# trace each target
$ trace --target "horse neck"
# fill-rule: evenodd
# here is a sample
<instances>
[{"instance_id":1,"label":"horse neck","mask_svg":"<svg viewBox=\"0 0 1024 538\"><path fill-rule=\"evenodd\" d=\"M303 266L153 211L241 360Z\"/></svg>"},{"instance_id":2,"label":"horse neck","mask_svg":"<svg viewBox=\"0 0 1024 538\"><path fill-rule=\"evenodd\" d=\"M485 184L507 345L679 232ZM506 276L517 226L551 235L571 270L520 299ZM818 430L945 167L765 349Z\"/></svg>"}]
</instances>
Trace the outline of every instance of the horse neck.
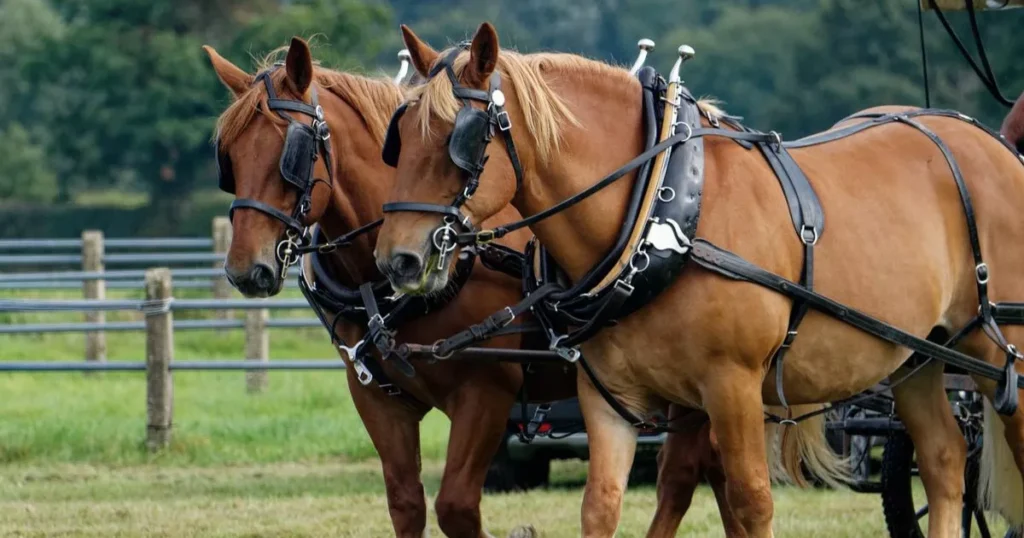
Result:
<instances>
[{"instance_id":1,"label":"horse neck","mask_svg":"<svg viewBox=\"0 0 1024 538\"><path fill-rule=\"evenodd\" d=\"M563 98L579 121L579 126L565 126L560 147L548 163L535 162L533 171L527 171L523 192L516 199L516 207L525 215L532 215L580 192L592 185L643 151L644 143L640 85L622 78L595 74L581 82L578 77L552 77L551 88ZM536 236L573 280L577 280L598 262L612 247L625 219L626 207L636 175L632 174L569 209L531 227Z\"/></svg>"},{"instance_id":2,"label":"horse neck","mask_svg":"<svg viewBox=\"0 0 1024 538\"><path fill-rule=\"evenodd\" d=\"M319 222L326 240L339 237L359 227L380 219L383 214L381 209L393 177L393 171L382 162L379 147L358 113L342 100L332 95L320 98L329 112L327 120L333 135L331 139L334 176L330 200ZM376 244L377 230L373 230L360 236L348 246L337 250L328 258L328 265L343 284L353 286L382 278L376 267L373 252Z\"/></svg>"}]
</instances>

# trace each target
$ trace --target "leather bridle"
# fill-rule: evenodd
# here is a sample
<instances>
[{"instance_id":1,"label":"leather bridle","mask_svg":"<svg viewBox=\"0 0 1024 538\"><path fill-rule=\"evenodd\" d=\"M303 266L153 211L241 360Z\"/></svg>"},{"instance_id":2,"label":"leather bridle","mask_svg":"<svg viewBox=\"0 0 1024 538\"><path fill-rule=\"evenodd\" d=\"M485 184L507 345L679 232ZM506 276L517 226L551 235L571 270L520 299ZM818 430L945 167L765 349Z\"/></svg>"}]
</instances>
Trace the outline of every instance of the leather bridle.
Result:
<instances>
[{"instance_id":1,"label":"leather bridle","mask_svg":"<svg viewBox=\"0 0 1024 538\"><path fill-rule=\"evenodd\" d=\"M256 76L253 85L263 83L268 96L266 107L288 121L284 147L280 160L280 174L286 184L298 192L298 200L289 214L259 200L248 198L238 198L232 202L229 211L230 219L238 209L253 209L285 224L285 232L275 245L275 255L279 264L277 278L279 282L285 280L289 268L296 263L302 254L331 245L332 248L350 240L356 233L351 233L324 245L310 245L309 227L304 222L311 210L313 189L317 183L323 183L332 189L334 177L330 140L331 134L322 108L318 102L316 88L310 88L311 104L298 100L278 98L270 75L284 64L278 64ZM220 153L218 140L217 156L219 168L221 189L233 194L235 190L235 183L229 160L225 154ZM327 172L327 180L314 176L315 162L323 157ZM298 121L290 113L296 113L312 118L312 122L308 124ZM378 222L353 231L363 233L377 226Z\"/></svg>"},{"instance_id":2,"label":"leather bridle","mask_svg":"<svg viewBox=\"0 0 1024 538\"><path fill-rule=\"evenodd\" d=\"M512 125L505 107L505 96L501 90L501 76L496 71L490 77L488 91L468 88L459 83L453 67L455 58L470 45L462 43L445 54L431 70L427 78L432 79L443 71L451 82L454 96L463 102L463 106L457 114L448 144L451 161L464 173L465 187L449 205L414 202L391 202L383 205L384 213L405 212L436 213L443 216L442 224L431 233L431 242L439 257L437 268L442 270L448 257L457 246L469 243L459 240L460 236L476 233L476 228L461 207L474 196L479 184L487 159L486 150L497 131L502 136L516 176L516 193L521 188L523 181L522 167L510 132ZM393 167L397 166L400 144L398 137L397 122L404 113L407 105L402 105L392 118L382 155L385 162ZM484 103L486 108L481 110L472 106L469 101Z\"/></svg>"}]
</instances>

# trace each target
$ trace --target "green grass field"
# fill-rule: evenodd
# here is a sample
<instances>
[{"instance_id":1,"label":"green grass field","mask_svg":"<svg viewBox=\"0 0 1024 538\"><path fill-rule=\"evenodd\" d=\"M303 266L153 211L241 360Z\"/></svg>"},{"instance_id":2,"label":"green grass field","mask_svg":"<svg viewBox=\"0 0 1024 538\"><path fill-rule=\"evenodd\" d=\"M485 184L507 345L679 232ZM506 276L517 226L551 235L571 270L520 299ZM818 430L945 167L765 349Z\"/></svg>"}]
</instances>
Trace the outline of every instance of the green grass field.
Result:
<instances>
[{"instance_id":1,"label":"green grass field","mask_svg":"<svg viewBox=\"0 0 1024 538\"><path fill-rule=\"evenodd\" d=\"M375 454L348 395L342 372L269 372L269 387L263 394L246 394L243 372L175 372L174 436L170 449L153 456L144 449L145 415L144 376L140 373L0 374L0 537L275 536L387 536L391 533L381 475ZM849 492L777 488L775 533L780 536L884 537L885 533L879 497ZM486 527L498 537L520 524L532 524L546 537L577 536L584 462L564 462L554 466L552 487L524 494L486 495L483 506ZM85 338L77 333L44 335L0 336L0 360L81 360ZM175 359L229 359L242 357L242 331L185 331L175 334ZM334 353L321 329L272 329L270 358L332 358ZM422 427L424 480L429 498L436 494L446 445L447 419L434 411ZM630 490L625 501L620 537L642 536L654 512L654 487L642 486ZM702 487L679 535L721 536L717 510L710 491ZM108 355L111 360L141 360L144 354L142 333L108 333ZM0 324L80 321L81 314L0 314ZM56 298L58 294L22 292L17 297ZM134 314L109 314L107 319L133 319ZM432 536L442 536L431 514ZM139 297L138 293L118 293L123 297ZM300 310L286 315L310 316Z\"/></svg>"}]
</instances>

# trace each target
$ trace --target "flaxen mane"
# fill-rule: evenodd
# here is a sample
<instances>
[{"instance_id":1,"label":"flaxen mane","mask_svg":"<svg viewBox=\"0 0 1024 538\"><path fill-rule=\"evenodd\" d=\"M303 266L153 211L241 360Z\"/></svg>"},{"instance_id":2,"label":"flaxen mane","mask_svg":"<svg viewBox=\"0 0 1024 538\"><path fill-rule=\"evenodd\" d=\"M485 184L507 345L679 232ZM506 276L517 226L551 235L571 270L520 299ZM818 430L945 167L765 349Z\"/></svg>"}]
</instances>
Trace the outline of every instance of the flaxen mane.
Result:
<instances>
[{"instance_id":1,"label":"flaxen mane","mask_svg":"<svg viewBox=\"0 0 1024 538\"><path fill-rule=\"evenodd\" d=\"M578 78L584 85L587 77L620 78L624 84L635 85L638 96L640 91L639 81L625 69L576 55L560 53L521 54L504 48L498 56L497 70L515 88L519 103L525 117L527 130L533 137L540 159L546 162L560 147L562 126L580 124L561 98L545 81L546 77ZM416 102L423 137L430 137L430 118L434 117L444 122L453 123L462 104L453 95L450 81L444 76L436 76L426 84L407 87L405 93L406 102ZM699 106L714 118L724 115L713 100L701 100ZM469 60L469 52L463 52L455 59L454 70L460 76Z\"/></svg>"},{"instance_id":2,"label":"flaxen mane","mask_svg":"<svg viewBox=\"0 0 1024 538\"><path fill-rule=\"evenodd\" d=\"M375 142L382 145L391 113L401 103L402 91L392 80L385 78L372 78L333 70L316 65L314 71L316 84L321 88L332 93L343 100L361 116ZM216 123L216 135L225 149L238 137L257 113L261 113L276 124L283 125L283 120L266 107L267 94L262 84L257 84L235 100L222 114ZM269 53L258 65L258 73L271 68L286 48ZM278 69L271 76L275 90L280 94L285 92L285 69Z\"/></svg>"}]
</instances>

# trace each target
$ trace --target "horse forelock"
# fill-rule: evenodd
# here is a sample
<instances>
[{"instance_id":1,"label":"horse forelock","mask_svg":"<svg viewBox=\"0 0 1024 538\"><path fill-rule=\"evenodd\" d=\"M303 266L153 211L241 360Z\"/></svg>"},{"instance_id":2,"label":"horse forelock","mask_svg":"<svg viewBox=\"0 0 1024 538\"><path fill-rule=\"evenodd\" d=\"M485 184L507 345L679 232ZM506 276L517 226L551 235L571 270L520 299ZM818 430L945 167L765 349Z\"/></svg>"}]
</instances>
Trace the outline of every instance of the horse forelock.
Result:
<instances>
[{"instance_id":1,"label":"horse forelock","mask_svg":"<svg viewBox=\"0 0 1024 538\"><path fill-rule=\"evenodd\" d=\"M566 53L544 53L524 54L504 49L499 54L496 69L514 90L526 122L527 130L532 138L540 161L547 162L556 153L562 143L565 126L579 126L580 122L567 105L567 99L555 91L548 82L551 77L570 78L578 87L587 88L591 78L620 80L622 84L635 84L639 93L637 81L625 68ZM451 83L447 76L436 76L425 83L407 86L404 97L406 102L416 104L417 118L423 138L432 138L431 120L435 119L447 124L453 124L462 103L453 96ZM712 98L702 98L698 104L705 113L714 118L723 118L726 114L720 107L720 102ZM455 74L460 78L468 63L471 54L466 50L457 56L454 63Z\"/></svg>"},{"instance_id":2,"label":"horse forelock","mask_svg":"<svg viewBox=\"0 0 1024 538\"><path fill-rule=\"evenodd\" d=\"M314 64L314 80L320 88L333 94L344 101L360 115L375 143L382 144L390 116L402 99L402 89L387 77L369 77L335 70ZM214 135L220 142L222 149L230 146L251 122L258 112L277 124L284 122L266 106L267 94L263 84L253 84L247 92L237 97L218 118ZM274 50L257 62L257 73L273 69L287 47ZM284 69L275 69L270 76L275 90L280 96L286 89L286 73ZM303 100L309 102L308 91Z\"/></svg>"}]
</instances>

